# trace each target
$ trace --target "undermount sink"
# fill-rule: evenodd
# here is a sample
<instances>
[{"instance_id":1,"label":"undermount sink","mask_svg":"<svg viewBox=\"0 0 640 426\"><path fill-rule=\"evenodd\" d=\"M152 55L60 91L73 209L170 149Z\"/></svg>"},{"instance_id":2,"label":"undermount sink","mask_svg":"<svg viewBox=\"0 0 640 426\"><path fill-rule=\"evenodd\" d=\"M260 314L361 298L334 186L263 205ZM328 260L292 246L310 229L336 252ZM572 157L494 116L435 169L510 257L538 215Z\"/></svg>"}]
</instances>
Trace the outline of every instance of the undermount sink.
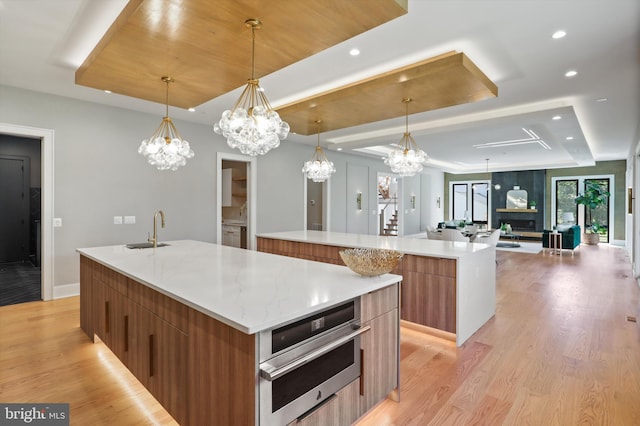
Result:
<instances>
[{"instance_id":1,"label":"undermount sink","mask_svg":"<svg viewBox=\"0 0 640 426\"><path fill-rule=\"evenodd\" d=\"M137 249L154 248L153 243L145 242L141 243L127 244L126 247L130 249ZM158 243L156 247L162 247L169 246L169 244L163 243Z\"/></svg>"}]
</instances>

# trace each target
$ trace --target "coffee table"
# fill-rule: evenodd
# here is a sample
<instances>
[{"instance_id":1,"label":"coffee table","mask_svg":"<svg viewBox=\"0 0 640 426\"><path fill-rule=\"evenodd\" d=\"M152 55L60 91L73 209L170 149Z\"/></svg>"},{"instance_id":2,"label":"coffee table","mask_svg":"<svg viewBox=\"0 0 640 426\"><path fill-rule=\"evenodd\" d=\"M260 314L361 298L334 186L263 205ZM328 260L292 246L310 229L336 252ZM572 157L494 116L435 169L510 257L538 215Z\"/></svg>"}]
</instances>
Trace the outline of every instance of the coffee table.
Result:
<instances>
[{"instance_id":1,"label":"coffee table","mask_svg":"<svg viewBox=\"0 0 640 426\"><path fill-rule=\"evenodd\" d=\"M501 238L503 237L507 237L511 240L508 242L500 241L495 245L498 247L511 248L515 248L520 247L519 241L520 241L521 234L511 233L503 233L505 234L501 234Z\"/></svg>"}]
</instances>

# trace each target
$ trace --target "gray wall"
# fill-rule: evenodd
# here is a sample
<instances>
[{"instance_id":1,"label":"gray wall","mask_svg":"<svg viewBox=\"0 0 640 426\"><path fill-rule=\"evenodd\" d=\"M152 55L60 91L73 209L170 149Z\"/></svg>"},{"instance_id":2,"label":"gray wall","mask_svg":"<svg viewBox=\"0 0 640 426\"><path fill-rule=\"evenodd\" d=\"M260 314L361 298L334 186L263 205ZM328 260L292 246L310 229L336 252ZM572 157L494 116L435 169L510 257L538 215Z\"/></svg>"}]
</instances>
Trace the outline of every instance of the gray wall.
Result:
<instances>
[{"instance_id":1,"label":"gray wall","mask_svg":"<svg viewBox=\"0 0 640 426\"><path fill-rule=\"evenodd\" d=\"M62 218L63 226L54 230L54 286L79 282L79 263L76 248L145 241L152 228L153 213L160 208L166 213L166 228L158 231L160 240L191 239L212 242L216 241L216 152L237 152L228 148L224 139L213 132L211 126L179 121L174 122L180 132L191 144L196 156L176 172L160 172L150 165L136 152L141 140L150 136L162 119L162 114L148 114L0 85L0 122L54 130L54 216ZM302 164L313 154L313 147L296 145L284 141L280 147L257 160L257 233L303 229L304 179L301 172ZM366 218L366 229L375 231L375 218L370 211L375 208L377 171L389 171L380 160L329 151L327 155L334 163L337 171L329 181L331 231L347 231L347 205L355 204L355 196L347 193L347 167L364 169L369 177L368 194L363 193L363 214ZM406 179L432 185L432 189L419 185L419 192L423 197L435 200L435 194L443 191L443 173L432 170L424 170L431 177L425 180L418 176ZM421 218L418 222L412 217L405 229L405 234L417 233L426 226L422 219L441 214L437 211L426 213L421 211L413 213ZM136 216L136 225L113 225L113 217L117 216ZM422 201L417 201L421 209L425 207Z\"/></svg>"}]
</instances>

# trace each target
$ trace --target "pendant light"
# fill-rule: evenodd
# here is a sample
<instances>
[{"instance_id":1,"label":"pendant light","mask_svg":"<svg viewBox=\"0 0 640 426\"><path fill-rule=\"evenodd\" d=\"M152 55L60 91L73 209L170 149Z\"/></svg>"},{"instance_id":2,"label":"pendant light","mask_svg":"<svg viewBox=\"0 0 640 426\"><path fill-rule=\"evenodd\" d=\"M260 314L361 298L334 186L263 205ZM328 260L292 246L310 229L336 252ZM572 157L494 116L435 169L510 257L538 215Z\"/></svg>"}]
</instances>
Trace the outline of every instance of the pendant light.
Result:
<instances>
[{"instance_id":1,"label":"pendant light","mask_svg":"<svg viewBox=\"0 0 640 426\"><path fill-rule=\"evenodd\" d=\"M186 165L186 159L194 157L194 153L190 147L188 142L180 136L168 113L169 101L169 84L175 81L170 77L161 77L161 80L166 84L165 115L160 125L150 138L143 140L137 152L146 157L149 164L156 166L158 170L171 170L175 171L178 167Z\"/></svg>"},{"instance_id":2,"label":"pendant light","mask_svg":"<svg viewBox=\"0 0 640 426\"><path fill-rule=\"evenodd\" d=\"M405 131L398 147L390 153L384 160L385 164L390 166L391 170L403 177L408 176L413 176L422 170L428 159L426 153L419 148L409 132L408 127L409 104L412 100L410 97L402 100L406 107Z\"/></svg>"},{"instance_id":3,"label":"pendant light","mask_svg":"<svg viewBox=\"0 0 640 426\"><path fill-rule=\"evenodd\" d=\"M496 190L500 190L502 185L498 184L493 185L492 182L491 176L489 172L489 158L486 158L486 167L487 179L489 182L490 187L494 188Z\"/></svg>"},{"instance_id":4,"label":"pendant light","mask_svg":"<svg viewBox=\"0 0 640 426\"><path fill-rule=\"evenodd\" d=\"M280 119L279 115L271 107L262 89L259 85L259 80L255 78L255 30L261 28L261 22L256 19L249 19L245 21L245 25L251 28L252 36L251 76L239 99L231 110L224 111L220 120L214 126L215 133L223 135L227 140L228 145L232 148L237 148L244 154L253 156L265 154L270 150L279 146L280 140L284 140L289 132L289 125Z\"/></svg>"},{"instance_id":5,"label":"pendant light","mask_svg":"<svg viewBox=\"0 0 640 426\"><path fill-rule=\"evenodd\" d=\"M331 176L336 171L333 162L329 161L320 146L320 128L321 120L316 120L317 128L317 145L314 153L311 159L304 164L302 171L308 179L310 179L314 182L323 182Z\"/></svg>"}]
</instances>

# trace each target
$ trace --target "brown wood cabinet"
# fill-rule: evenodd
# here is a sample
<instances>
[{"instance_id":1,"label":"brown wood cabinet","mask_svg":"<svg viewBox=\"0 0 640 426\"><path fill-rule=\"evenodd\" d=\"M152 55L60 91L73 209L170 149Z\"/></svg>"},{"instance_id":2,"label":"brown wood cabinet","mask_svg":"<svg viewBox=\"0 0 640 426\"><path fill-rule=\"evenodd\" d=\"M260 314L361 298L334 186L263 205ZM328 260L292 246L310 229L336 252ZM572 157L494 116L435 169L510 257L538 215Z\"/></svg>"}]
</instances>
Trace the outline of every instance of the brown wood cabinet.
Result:
<instances>
[{"instance_id":1,"label":"brown wood cabinet","mask_svg":"<svg viewBox=\"0 0 640 426\"><path fill-rule=\"evenodd\" d=\"M116 272L81 255L81 301L80 326L94 341L94 335L99 337L181 425L253 425L258 423L257 413L258 401L258 364L256 355L257 341L256 335L248 335L134 280ZM398 285L394 285L362 296L361 322L372 327L362 338L362 377L340 391L331 399L297 422L306 425L349 425L398 386Z\"/></svg>"},{"instance_id":2,"label":"brown wood cabinet","mask_svg":"<svg viewBox=\"0 0 640 426\"><path fill-rule=\"evenodd\" d=\"M361 371L360 394L360 406L361 414L365 413L376 404L387 397L390 393L399 388L399 349L398 286L394 285L362 296L361 311L361 319L362 325L371 325L371 330L367 333L363 333L361 341Z\"/></svg>"},{"instance_id":3,"label":"brown wood cabinet","mask_svg":"<svg viewBox=\"0 0 640 426\"><path fill-rule=\"evenodd\" d=\"M452 333L456 333L456 293L457 265L455 259L449 259L405 254L401 262L392 273L403 275L401 308L400 317L404 320ZM344 265L339 255L339 251L346 248L321 244L257 237L257 251L335 264Z\"/></svg>"},{"instance_id":4,"label":"brown wood cabinet","mask_svg":"<svg viewBox=\"0 0 640 426\"><path fill-rule=\"evenodd\" d=\"M83 257L81 263L81 293L86 292L81 298L84 306L81 311L81 327L92 338L94 332L179 423L186 424L186 359L187 335L162 317L167 309L162 309L168 302L162 299L170 299L159 293L154 302L139 296L141 285L110 269ZM133 300L156 307L149 309ZM82 315L91 311L92 315Z\"/></svg>"}]
</instances>

